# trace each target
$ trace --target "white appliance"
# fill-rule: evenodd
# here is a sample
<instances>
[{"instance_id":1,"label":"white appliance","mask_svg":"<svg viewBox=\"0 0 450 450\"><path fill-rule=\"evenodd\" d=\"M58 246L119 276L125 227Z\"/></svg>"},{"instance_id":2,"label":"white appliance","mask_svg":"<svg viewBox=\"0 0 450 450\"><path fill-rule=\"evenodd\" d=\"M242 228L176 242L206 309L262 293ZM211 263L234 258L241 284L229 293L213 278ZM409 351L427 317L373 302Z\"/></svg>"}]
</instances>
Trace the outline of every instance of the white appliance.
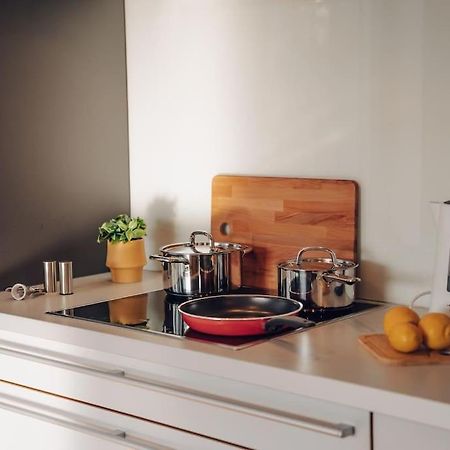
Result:
<instances>
[{"instance_id":1,"label":"white appliance","mask_svg":"<svg viewBox=\"0 0 450 450\"><path fill-rule=\"evenodd\" d=\"M439 312L444 312L450 314L450 201L444 202L430 202L438 228L436 251L431 295L430 311Z\"/></svg>"}]
</instances>

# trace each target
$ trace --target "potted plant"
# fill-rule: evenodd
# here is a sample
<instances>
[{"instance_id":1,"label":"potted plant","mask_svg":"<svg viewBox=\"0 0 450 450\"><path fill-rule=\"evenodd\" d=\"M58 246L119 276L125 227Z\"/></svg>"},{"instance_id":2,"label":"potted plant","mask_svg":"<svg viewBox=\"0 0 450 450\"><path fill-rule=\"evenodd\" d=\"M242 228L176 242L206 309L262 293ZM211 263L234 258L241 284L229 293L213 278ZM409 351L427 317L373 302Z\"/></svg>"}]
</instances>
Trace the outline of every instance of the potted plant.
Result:
<instances>
[{"instance_id":1,"label":"potted plant","mask_svg":"<svg viewBox=\"0 0 450 450\"><path fill-rule=\"evenodd\" d=\"M143 238L146 234L146 225L143 219L139 217L132 218L125 214L121 214L116 217L102 224L99 228L97 243L107 241L107 251L106 266L110 269L113 282L122 283L128 283L142 281L143 268L147 262L145 252L144 242Z\"/></svg>"}]
</instances>

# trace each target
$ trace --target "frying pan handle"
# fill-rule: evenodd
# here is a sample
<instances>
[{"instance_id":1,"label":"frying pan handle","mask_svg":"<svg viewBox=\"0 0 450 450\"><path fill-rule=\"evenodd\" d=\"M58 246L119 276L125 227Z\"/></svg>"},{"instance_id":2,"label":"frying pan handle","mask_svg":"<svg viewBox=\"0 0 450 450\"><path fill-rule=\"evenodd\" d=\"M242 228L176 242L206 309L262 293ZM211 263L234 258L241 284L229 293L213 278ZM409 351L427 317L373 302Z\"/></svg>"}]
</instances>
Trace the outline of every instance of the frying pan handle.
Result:
<instances>
[{"instance_id":1,"label":"frying pan handle","mask_svg":"<svg viewBox=\"0 0 450 450\"><path fill-rule=\"evenodd\" d=\"M268 333L274 333L279 332L285 329L289 329L306 328L316 325L316 323L312 321L302 318L294 316L287 317L273 318L266 321L265 326L265 331Z\"/></svg>"}]
</instances>

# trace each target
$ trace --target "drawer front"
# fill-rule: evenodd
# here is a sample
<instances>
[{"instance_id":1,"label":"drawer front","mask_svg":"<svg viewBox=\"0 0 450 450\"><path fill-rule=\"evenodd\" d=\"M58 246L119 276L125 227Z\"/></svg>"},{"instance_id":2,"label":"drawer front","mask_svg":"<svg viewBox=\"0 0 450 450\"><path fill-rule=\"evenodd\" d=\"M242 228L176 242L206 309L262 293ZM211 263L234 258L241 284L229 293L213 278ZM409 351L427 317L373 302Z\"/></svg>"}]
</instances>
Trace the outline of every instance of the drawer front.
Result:
<instances>
[{"instance_id":1,"label":"drawer front","mask_svg":"<svg viewBox=\"0 0 450 450\"><path fill-rule=\"evenodd\" d=\"M401 419L395 417L374 413L373 416L373 450L397 450L400 448L411 450L421 450L425 449L434 450L450 450L450 431L445 429L435 427Z\"/></svg>"},{"instance_id":2,"label":"drawer front","mask_svg":"<svg viewBox=\"0 0 450 450\"><path fill-rule=\"evenodd\" d=\"M298 448L299 444L319 449L345 450L362 450L370 448L370 416L369 412L299 396L291 396L273 391L269 393L260 391L264 402L247 400L243 394L241 398L220 395L220 385L215 394L157 378L154 374L138 372L123 366L100 365L94 361L69 359L64 355L47 354L41 349L0 345L0 361L3 379L44 391L53 393L192 432L240 446L262 449L272 449L281 446L285 449ZM280 402L281 395L286 397L286 402ZM222 380L225 392L227 380Z\"/></svg>"},{"instance_id":3,"label":"drawer front","mask_svg":"<svg viewBox=\"0 0 450 450\"><path fill-rule=\"evenodd\" d=\"M57 422L47 420L43 420L36 415L32 415L28 414L19 408L8 408L4 406L0 398L0 421L2 425L1 447L10 450L22 450L26 449L41 450L61 449L68 450L97 450L101 449L116 450L125 450L131 448L125 444L123 445L113 441L106 436L96 435L91 431L78 430L73 426L64 426Z\"/></svg>"},{"instance_id":4,"label":"drawer front","mask_svg":"<svg viewBox=\"0 0 450 450\"><path fill-rule=\"evenodd\" d=\"M0 423L2 424L1 447L9 450L29 448L47 450L51 449L80 450L120 450L131 449L142 450L146 449L163 450L177 449L204 450L231 450L237 447L161 425L64 398L0 381Z\"/></svg>"}]
</instances>

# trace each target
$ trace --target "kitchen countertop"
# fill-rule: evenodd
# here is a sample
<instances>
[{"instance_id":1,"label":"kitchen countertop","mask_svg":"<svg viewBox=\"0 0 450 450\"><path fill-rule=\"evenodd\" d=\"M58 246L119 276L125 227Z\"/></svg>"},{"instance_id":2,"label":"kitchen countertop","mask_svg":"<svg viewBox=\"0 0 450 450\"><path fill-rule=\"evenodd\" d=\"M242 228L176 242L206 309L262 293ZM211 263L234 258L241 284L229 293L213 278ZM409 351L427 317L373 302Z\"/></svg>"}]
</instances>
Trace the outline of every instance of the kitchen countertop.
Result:
<instances>
[{"instance_id":1,"label":"kitchen countertop","mask_svg":"<svg viewBox=\"0 0 450 450\"><path fill-rule=\"evenodd\" d=\"M45 314L47 312L162 289L161 272L145 272L141 283L119 284L111 283L109 273L74 279L74 295L49 294L14 302L8 293L0 293L0 339L12 341L15 336L29 336L127 356L155 363L262 386L356 407L450 429L450 365L404 366L388 366L377 360L358 343L358 335L382 332L382 322L386 307L377 308L361 314L301 332L289 334L239 351L186 339L180 339L81 320L69 320L63 317Z\"/></svg>"}]
</instances>

